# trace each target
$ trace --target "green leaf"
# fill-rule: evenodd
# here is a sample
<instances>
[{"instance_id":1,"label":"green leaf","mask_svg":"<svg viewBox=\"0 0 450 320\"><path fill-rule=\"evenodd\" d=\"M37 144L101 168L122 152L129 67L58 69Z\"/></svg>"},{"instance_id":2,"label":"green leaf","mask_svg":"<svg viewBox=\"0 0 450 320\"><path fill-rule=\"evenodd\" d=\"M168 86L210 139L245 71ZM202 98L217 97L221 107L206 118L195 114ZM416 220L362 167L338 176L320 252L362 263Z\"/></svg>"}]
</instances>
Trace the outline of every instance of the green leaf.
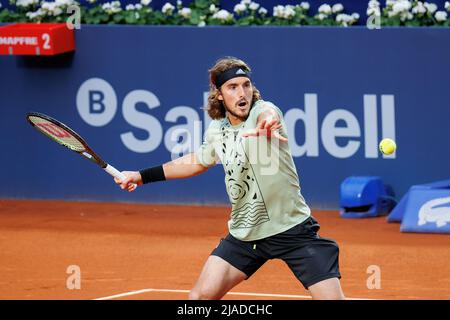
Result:
<instances>
[{"instance_id":1,"label":"green leaf","mask_svg":"<svg viewBox=\"0 0 450 320\"><path fill-rule=\"evenodd\" d=\"M202 15L196 10L192 10L191 12L191 16L189 20L190 24L193 25L198 25L201 21L200 16Z\"/></svg>"},{"instance_id":2,"label":"green leaf","mask_svg":"<svg viewBox=\"0 0 450 320\"><path fill-rule=\"evenodd\" d=\"M211 1L207 0L195 0L194 2L194 6L198 8L203 9L209 8L210 4L211 6Z\"/></svg>"}]
</instances>

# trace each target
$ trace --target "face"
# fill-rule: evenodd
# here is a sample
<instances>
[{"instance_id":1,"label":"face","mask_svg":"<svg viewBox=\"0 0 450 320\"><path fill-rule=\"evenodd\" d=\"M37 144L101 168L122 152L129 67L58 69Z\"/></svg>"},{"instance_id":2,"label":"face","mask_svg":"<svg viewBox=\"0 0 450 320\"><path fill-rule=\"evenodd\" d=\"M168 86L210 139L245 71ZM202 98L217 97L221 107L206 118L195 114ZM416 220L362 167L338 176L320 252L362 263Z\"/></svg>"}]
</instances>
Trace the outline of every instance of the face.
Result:
<instances>
[{"instance_id":1,"label":"face","mask_svg":"<svg viewBox=\"0 0 450 320\"><path fill-rule=\"evenodd\" d=\"M228 115L228 117L232 125L238 124L246 120L249 114L253 96L253 88L251 82L248 78L244 77L238 77L229 80L222 85L220 89L220 94L217 99L222 100Z\"/></svg>"}]
</instances>

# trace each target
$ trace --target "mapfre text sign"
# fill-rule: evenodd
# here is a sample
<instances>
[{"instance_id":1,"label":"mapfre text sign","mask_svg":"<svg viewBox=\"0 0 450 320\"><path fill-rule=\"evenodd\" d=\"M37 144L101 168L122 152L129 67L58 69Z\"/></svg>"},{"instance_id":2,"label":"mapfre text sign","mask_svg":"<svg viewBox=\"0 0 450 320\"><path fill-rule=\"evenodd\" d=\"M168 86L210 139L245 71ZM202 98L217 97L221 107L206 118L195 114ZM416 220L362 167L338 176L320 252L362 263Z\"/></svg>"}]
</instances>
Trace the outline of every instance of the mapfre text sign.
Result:
<instances>
[{"instance_id":1,"label":"mapfre text sign","mask_svg":"<svg viewBox=\"0 0 450 320\"><path fill-rule=\"evenodd\" d=\"M75 46L74 31L68 28L65 23L18 23L0 27L0 55L44 55L48 56L55 55L75 50Z\"/></svg>"}]
</instances>

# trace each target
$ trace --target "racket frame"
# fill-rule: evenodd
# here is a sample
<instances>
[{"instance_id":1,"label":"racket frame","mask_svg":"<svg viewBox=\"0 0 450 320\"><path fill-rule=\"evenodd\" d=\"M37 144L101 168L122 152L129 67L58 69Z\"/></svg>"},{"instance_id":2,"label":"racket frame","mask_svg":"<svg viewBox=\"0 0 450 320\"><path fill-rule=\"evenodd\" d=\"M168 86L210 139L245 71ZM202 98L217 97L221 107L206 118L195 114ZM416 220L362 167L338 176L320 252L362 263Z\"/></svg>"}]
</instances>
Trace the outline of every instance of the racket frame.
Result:
<instances>
[{"instance_id":1,"label":"racket frame","mask_svg":"<svg viewBox=\"0 0 450 320\"><path fill-rule=\"evenodd\" d=\"M87 143L81 136L68 126L61 122L47 115L41 113L35 112L27 112L26 117L27 121L38 131L64 147L81 155L92 162L98 165L105 170L108 174L121 180L127 179L125 178L127 177L115 168L107 163L95 152L91 149ZM82 144L84 151L75 150L67 145L59 141L55 138L49 133L36 126L30 119L30 117L37 117L45 120L50 122L66 131ZM132 184L135 188L137 185L133 183Z\"/></svg>"}]
</instances>

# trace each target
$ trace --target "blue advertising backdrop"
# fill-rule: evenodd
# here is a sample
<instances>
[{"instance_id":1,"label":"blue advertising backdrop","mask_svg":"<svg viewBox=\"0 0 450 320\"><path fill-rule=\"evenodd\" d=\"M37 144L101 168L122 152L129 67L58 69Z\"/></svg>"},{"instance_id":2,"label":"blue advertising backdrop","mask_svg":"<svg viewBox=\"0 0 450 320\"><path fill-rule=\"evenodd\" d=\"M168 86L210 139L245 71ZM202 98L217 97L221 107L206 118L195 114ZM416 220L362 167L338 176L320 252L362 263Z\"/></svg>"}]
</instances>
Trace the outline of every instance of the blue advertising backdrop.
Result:
<instances>
[{"instance_id":1,"label":"blue advertising backdrop","mask_svg":"<svg viewBox=\"0 0 450 320\"><path fill-rule=\"evenodd\" d=\"M303 192L309 204L315 208L339 208L339 184L350 175L377 175L393 188L399 198L411 185L449 178L450 94L448 78L450 67L450 28L386 28L371 31L364 28L212 27L201 28L185 27L82 26L76 33L76 53L54 57L0 57L0 162L3 169L0 198L22 198L208 204L228 204L222 167L218 166L197 177L145 186L130 194L119 189L108 175L80 157L66 150L36 132L25 120L26 111L37 111L51 115L77 130L99 154L120 170L141 168L169 161L173 145L186 143L191 149L177 149L184 152L195 150L202 138L204 96L208 90L208 69L218 58L228 55L237 56L248 62L253 69L253 80L265 99L273 102L283 111L288 125L289 137ZM394 157L383 157L377 150L378 141L387 135L397 141L398 149ZM179 129L188 129L192 136L178 137Z\"/></svg>"}]
</instances>

